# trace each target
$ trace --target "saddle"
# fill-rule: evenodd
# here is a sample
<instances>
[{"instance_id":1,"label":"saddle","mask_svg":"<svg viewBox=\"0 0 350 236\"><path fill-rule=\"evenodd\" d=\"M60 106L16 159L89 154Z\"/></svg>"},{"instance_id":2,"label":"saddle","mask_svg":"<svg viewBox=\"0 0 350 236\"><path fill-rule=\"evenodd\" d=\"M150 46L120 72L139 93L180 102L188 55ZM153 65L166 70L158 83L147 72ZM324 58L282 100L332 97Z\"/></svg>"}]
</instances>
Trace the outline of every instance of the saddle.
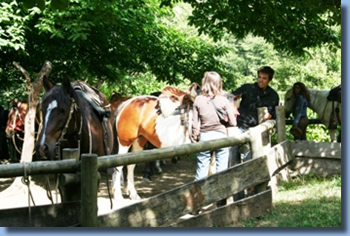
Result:
<instances>
[{"instance_id":1,"label":"saddle","mask_svg":"<svg viewBox=\"0 0 350 236\"><path fill-rule=\"evenodd\" d=\"M341 85L340 85L336 87L331 89L328 96L327 95L327 99L330 101L333 101L341 103Z\"/></svg>"},{"instance_id":2,"label":"saddle","mask_svg":"<svg viewBox=\"0 0 350 236\"><path fill-rule=\"evenodd\" d=\"M74 81L73 83L72 81L72 86L76 92L77 92L81 91L83 96L89 103L97 113L99 116L101 120L106 117L109 118L111 110L111 106L109 102L106 98L104 94L103 94L97 89L81 81Z\"/></svg>"}]
</instances>

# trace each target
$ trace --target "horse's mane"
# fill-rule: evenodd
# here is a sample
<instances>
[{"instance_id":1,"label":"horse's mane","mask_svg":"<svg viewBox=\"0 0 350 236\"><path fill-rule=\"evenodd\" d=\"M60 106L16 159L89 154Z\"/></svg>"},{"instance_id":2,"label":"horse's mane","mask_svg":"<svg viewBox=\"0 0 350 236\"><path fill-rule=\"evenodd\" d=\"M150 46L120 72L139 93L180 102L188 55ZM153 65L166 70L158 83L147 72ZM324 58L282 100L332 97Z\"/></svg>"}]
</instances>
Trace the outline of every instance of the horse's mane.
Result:
<instances>
[{"instance_id":1,"label":"horse's mane","mask_svg":"<svg viewBox=\"0 0 350 236\"><path fill-rule=\"evenodd\" d=\"M76 90L80 90L86 93L91 99L94 102L99 106L102 107L109 105L109 102L104 94L102 93L96 88L82 81L76 81L72 82L72 87Z\"/></svg>"}]
</instances>

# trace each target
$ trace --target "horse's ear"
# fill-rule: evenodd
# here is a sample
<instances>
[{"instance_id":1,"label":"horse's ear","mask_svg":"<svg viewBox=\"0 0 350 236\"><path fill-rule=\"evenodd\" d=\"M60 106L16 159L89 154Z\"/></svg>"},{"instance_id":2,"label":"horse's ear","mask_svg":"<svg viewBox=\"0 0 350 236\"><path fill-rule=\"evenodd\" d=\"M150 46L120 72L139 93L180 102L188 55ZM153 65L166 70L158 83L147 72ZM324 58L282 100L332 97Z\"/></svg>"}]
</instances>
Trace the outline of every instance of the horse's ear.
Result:
<instances>
[{"instance_id":1,"label":"horse's ear","mask_svg":"<svg viewBox=\"0 0 350 236\"><path fill-rule=\"evenodd\" d=\"M62 83L63 88L66 93L72 98L74 95L74 90L68 77L66 76L65 76Z\"/></svg>"},{"instance_id":2,"label":"horse's ear","mask_svg":"<svg viewBox=\"0 0 350 236\"><path fill-rule=\"evenodd\" d=\"M46 92L48 91L53 87L55 86L49 81L47 76L44 76L43 81L43 85Z\"/></svg>"},{"instance_id":3,"label":"horse's ear","mask_svg":"<svg viewBox=\"0 0 350 236\"><path fill-rule=\"evenodd\" d=\"M190 95L190 98L193 102L194 100L195 99L198 94L199 96L200 90L200 86L196 83L192 83L188 90L188 94Z\"/></svg>"},{"instance_id":4,"label":"horse's ear","mask_svg":"<svg viewBox=\"0 0 350 236\"><path fill-rule=\"evenodd\" d=\"M15 99L12 101L12 107L17 107L18 101L19 100Z\"/></svg>"}]
</instances>

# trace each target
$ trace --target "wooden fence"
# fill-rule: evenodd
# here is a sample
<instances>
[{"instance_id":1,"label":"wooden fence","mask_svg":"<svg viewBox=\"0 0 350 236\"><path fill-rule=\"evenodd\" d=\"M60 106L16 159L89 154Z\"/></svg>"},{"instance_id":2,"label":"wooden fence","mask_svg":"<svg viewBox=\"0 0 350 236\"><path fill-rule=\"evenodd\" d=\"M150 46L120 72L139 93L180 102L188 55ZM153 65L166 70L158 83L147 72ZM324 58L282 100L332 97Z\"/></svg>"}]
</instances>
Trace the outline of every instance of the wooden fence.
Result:
<instances>
[{"instance_id":1,"label":"wooden fence","mask_svg":"<svg viewBox=\"0 0 350 236\"><path fill-rule=\"evenodd\" d=\"M272 207L273 192L277 183L276 177L293 159L294 155L298 155L298 149L291 141L284 141L272 147L270 143L270 132L276 125L276 121L267 121L237 137L231 137L205 142L196 143L132 153L99 157L89 154L84 154L80 161L70 160L13 164L0 166L0 178L23 176L25 171L27 175L35 175L61 173L72 173L81 172L81 188L82 196L81 201L58 204L47 206L31 207L30 223L28 219L28 210L23 208L0 211L0 226L10 227L15 226L70 226L74 225L87 226L139 227L144 226L160 227L167 226L232 226L239 220L262 215L270 211ZM182 156L206 150L211 150L221 147L232 146L249 142L251 145L254 159L232 167L224 171L195 182L191 182L177 188L141 201L130 206L119 209L107 215L97 216L97 171L111 167L135 163L139 163L170 158L174 156ZM203 207L229 197L243 190L255 185L266 186L269 181L271 188L263 188L260 193L241 200L198 215L194 215L187 220L182 217L188 213L196 212ZM340 151L332 154L334 159L338 158ZM277 126L284 123L277 120Z\"/></svg>"}]
</instances>

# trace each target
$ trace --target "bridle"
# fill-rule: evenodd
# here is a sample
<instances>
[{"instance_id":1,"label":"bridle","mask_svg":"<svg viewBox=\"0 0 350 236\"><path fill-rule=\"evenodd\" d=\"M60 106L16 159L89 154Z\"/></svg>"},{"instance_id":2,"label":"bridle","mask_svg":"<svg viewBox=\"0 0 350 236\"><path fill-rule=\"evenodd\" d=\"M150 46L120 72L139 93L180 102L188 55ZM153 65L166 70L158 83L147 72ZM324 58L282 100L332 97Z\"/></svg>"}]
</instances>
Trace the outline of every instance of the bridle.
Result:
<instances>
[{"instance_id":1,"label":"bridle","mask_svg":"<svg viewBox=\"0 0 350 236\"><path fill-rule=\"evenodd\" d=\"M25 122L24 119L19 111L19 108L17 107L12 107L11 110L13 109L15 113L15 118L12 123L7 124L8 127L12 128L12 129L20 132L24 132L24 129L20 127L24 127Z\"/></svg>"},{"instance_id":2,"label":"bridle","mask_svg":"<svg viewBox=\"0 0 350 236\"><path fill-rule=\"evenodd\" d=\"M56 149L55 153L56 157L60 160L62 159L62 156L60 152L61 149L60 148L62 142L67 141L69 140L65 138L69 125L70 122L72 118L72 116L75 110L76 112L75 114L79 113L77 112L79 108L74 98L72 98L68 116L68 118L64 127L59 138L56 143ZM78 128L78 133L76 137L77 145L79 156L80 158L80 143L82 130L83 122L83 118L81 114L80 115L80 124ZM77 125L76 121L74 124L74 130L76 129ZM91 136L89 131L89 140L91 140Z\"/></svg>"}]
</instances>

